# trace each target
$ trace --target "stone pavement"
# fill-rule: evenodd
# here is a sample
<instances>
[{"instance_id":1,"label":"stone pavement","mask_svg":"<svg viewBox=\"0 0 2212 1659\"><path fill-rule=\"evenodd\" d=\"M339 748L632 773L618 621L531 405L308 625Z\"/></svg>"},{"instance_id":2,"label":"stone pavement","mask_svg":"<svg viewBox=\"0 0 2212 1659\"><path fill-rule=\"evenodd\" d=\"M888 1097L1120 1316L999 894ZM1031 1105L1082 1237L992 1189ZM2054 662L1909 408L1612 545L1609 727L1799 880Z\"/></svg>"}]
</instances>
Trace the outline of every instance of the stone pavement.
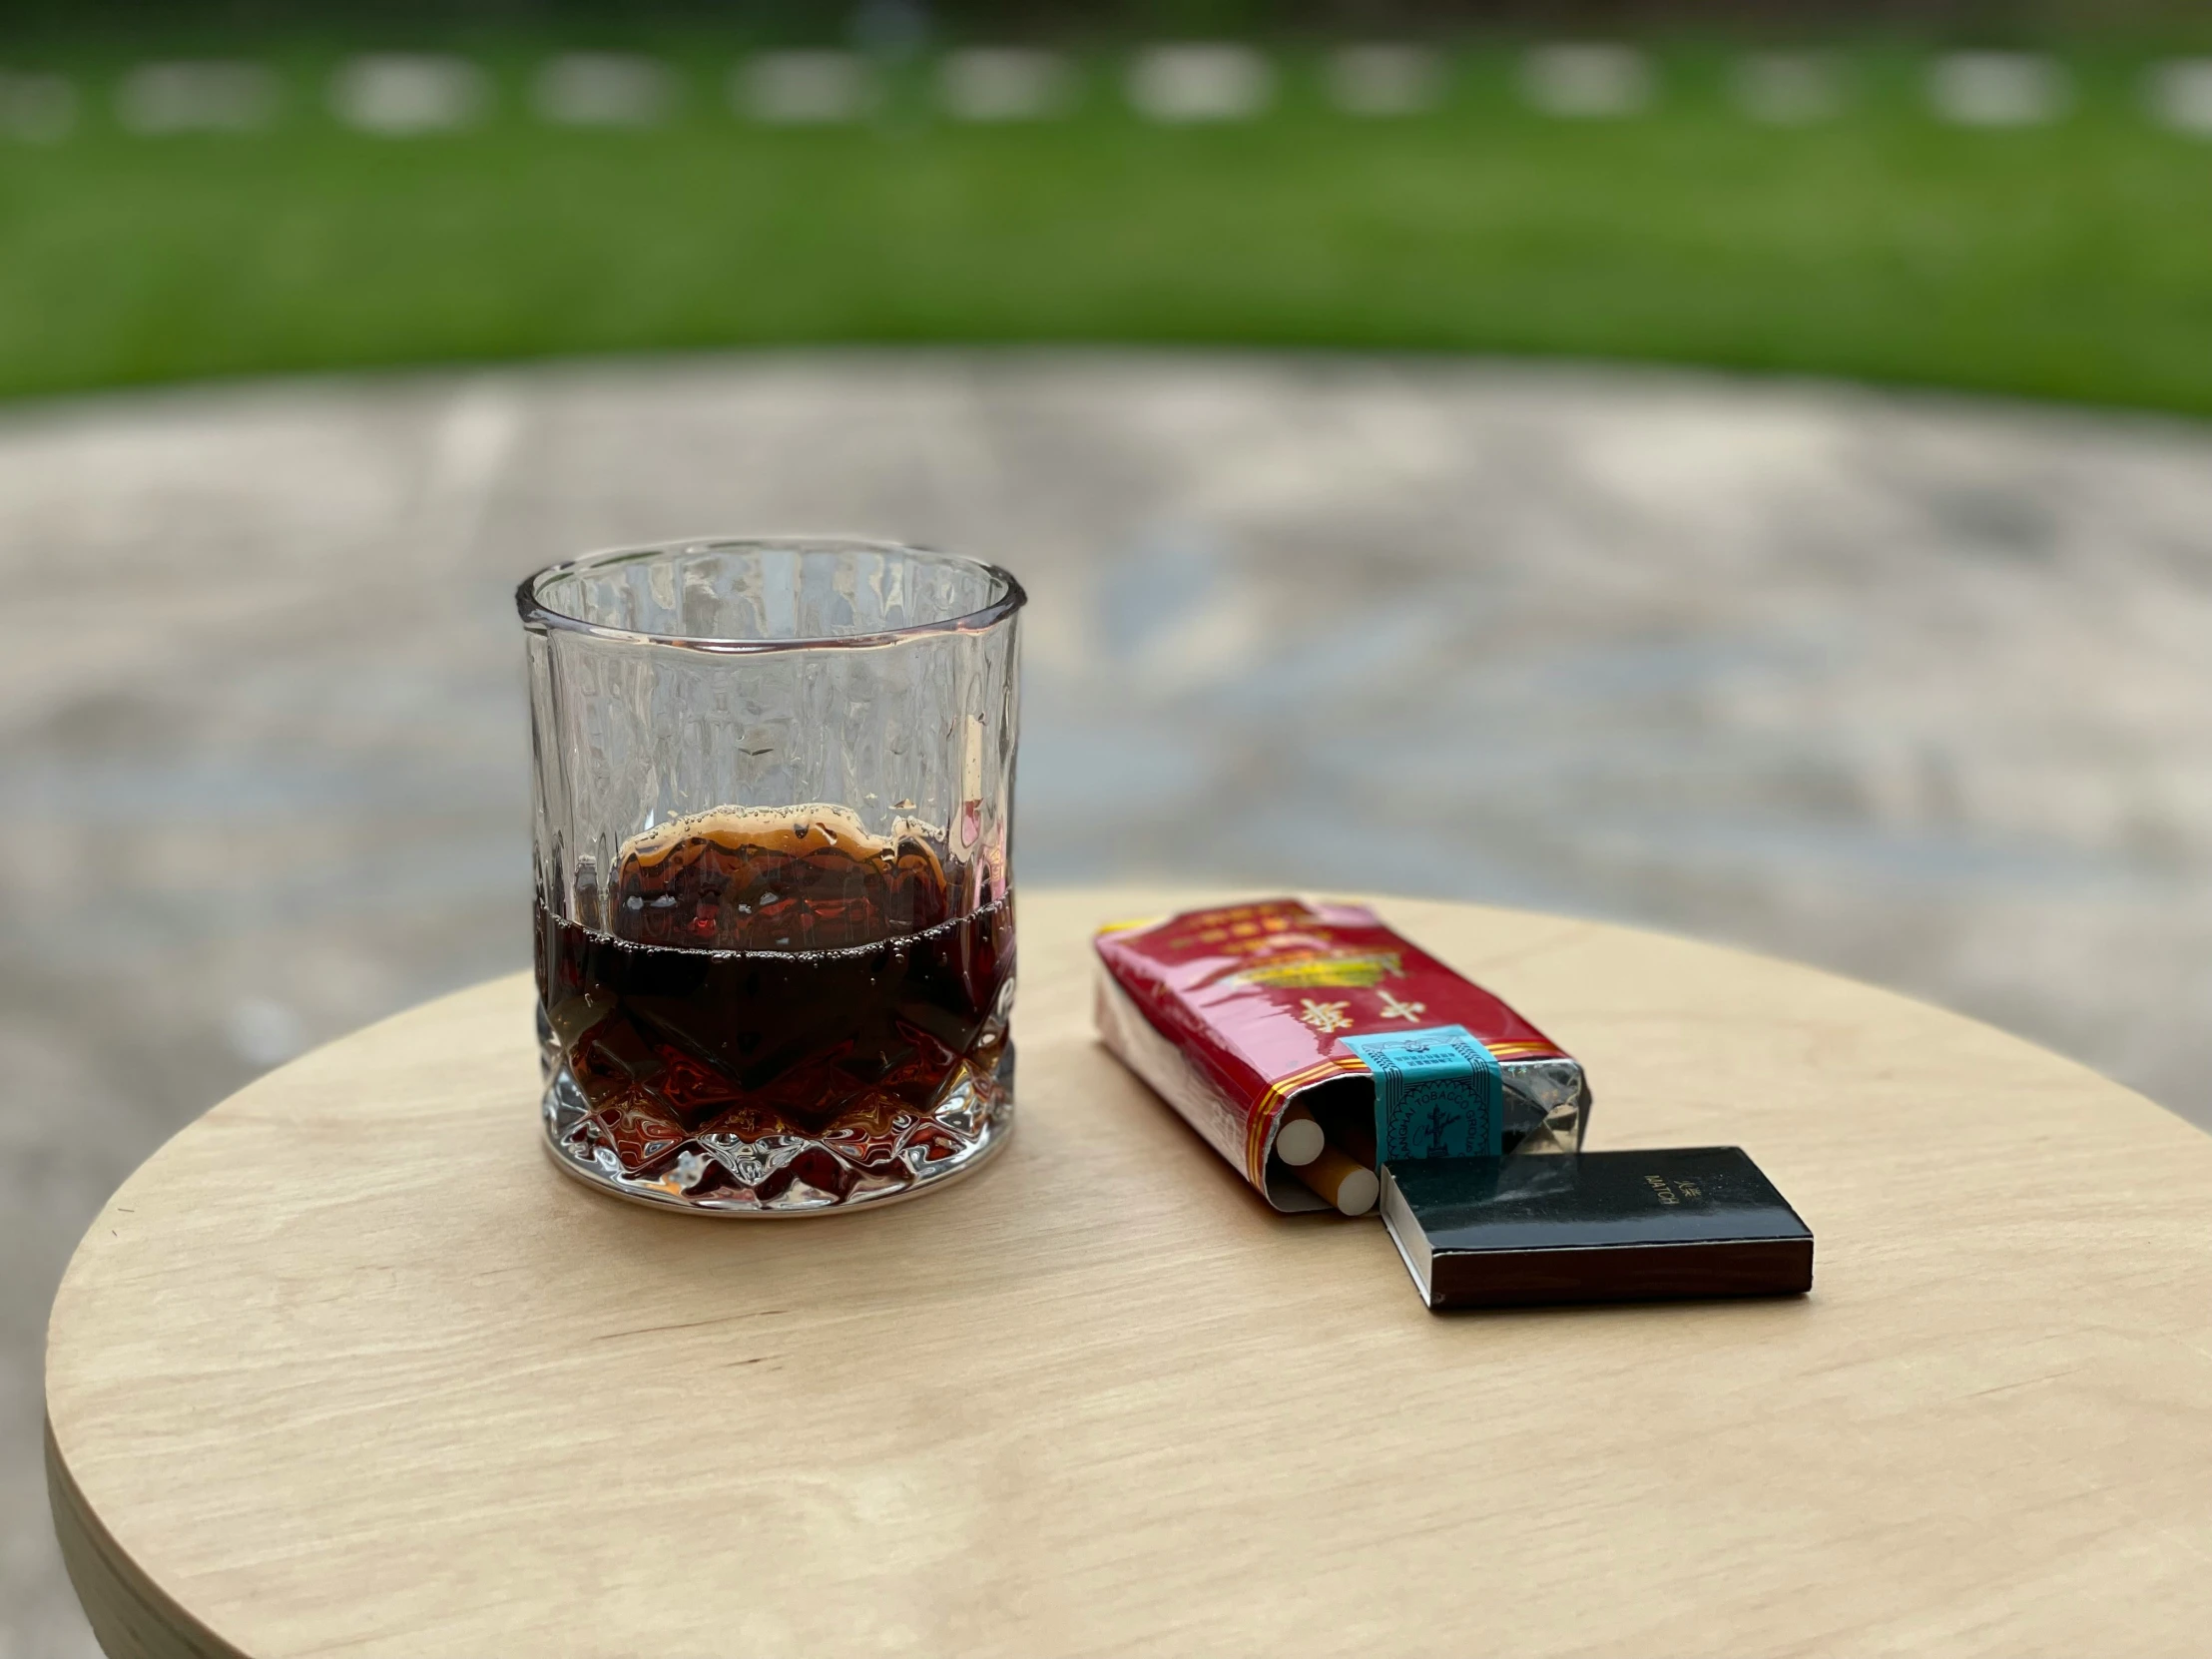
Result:
<instances>
[{"instance_id":1,"label":"stone pavement","mask_svg":"<svg viewBox=\"0 0 2212 1659\"><path fill-rule=\"evenodd\" d=\"M778 355L211 389L19 407L0 419L0 1246L14 1263L0 1312L0 1657L91 1652L43 1523L38 1353L51 1286L96 1203L167 1134L270 1062L423 997L526 962L526 740L512 584L536 564L595 546L709 531L825 528L903 536L976 552L1014 568L1031 590L1017 867L1028 884L1176 868L1254 885L1387 888L1585 911L1736 940L1893 984L2021 1030L2212 1123L2212 432L2175 423L1696 376L1399 360L1062 353ZM1911 1055L1870 1087L1911 1089Z\"/></svg>"}]
</instances>

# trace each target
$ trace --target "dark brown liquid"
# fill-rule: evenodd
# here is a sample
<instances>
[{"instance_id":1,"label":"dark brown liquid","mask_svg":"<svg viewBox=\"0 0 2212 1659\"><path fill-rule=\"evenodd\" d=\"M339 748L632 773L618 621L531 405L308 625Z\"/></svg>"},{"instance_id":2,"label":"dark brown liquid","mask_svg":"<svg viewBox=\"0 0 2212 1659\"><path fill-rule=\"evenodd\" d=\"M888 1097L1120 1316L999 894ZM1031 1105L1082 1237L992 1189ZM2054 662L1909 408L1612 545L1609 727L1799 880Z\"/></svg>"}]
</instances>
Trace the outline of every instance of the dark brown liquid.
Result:
<instances>
[{"instance_id":1,"label":"dark brown liquid","mask_svg":"<svg viewBox=\"0 0 2212 1659\"><path fill-rule=\"evenodd\" d=\"M797 1177L839 1193L862 1170L899 1158L954 1156L966 1143L932 1111L965 1070L991 1074L1005 1043L1003 996L1014 966L1011 903L1002 897L958 917L942 851L924 839L877 840L841 814L731 814L685 819L625 845L605 907L612 935L537 910L537 977L546 1023L590 1109L589 1135L634 1174L672 1158L694 1134L730 1135L747 1142L798 1134L835 1149L835 1157L803 1153Z\"/></svg>"}]
</instances>

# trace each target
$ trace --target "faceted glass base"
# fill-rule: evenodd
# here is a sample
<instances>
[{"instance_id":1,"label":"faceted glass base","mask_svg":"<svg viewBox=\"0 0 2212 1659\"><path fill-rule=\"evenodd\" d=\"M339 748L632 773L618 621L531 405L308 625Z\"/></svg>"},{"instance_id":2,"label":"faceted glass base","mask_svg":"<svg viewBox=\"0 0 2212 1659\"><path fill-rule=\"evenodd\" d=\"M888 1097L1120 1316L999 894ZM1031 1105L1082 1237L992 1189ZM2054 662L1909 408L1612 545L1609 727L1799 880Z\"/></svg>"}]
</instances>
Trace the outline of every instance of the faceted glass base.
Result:
<instances>
[{"instance_id":1,"label":"faceted glass base","mask_svg":"<svg viewBox=\"0 0 2212 1659\"><path fill-rule=\"evenodd\" d=\"M643 1170L626 1169L565 1064L554 1071L544 1096L542 1113L547 1151L566 1173L612 1194L658 1207L714 1216L783 1217L838 1211L912 1198L969 1172L987 1160L1011 1134L1013 1053L1008 1042L991 1072L962 1067L928 1113L897 1111L859 1133L840 1120L818 1134L779 1133L748 1141L732 1134L700 1133L678 1144Z\"/></svg>"}]
</instances>

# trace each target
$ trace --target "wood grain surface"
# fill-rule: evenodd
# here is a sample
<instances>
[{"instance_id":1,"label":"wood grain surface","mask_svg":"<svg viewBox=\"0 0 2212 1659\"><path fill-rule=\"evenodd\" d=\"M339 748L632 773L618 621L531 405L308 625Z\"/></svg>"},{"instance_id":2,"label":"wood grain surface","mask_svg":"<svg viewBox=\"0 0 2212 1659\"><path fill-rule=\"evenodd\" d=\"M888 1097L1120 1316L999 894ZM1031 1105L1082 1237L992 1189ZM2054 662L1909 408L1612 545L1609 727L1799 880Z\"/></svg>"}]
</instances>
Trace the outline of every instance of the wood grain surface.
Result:
<instances>
[{"instance_id":1,"label":"wood grain surface","mask_svg":"<svg viewBox=\"0 0 2212 1659\"><path fill-rule=\"evenodd\" d=\"M1088 929L1168 906L1167 894L1032 891L1021 898L1020 1126L1009 1152L967 1182L876 1214L776 1223L697 1221L618 1204L562 1178L539 1151L528 982L501 979L371 1027L266 1076L181 1133L114 1195L70 1265L50 1323L47 1384L57 1511L94 1625L117 1657L926 1654L2183 1653L2212 1624L2212 1137L2067 1061L1957 1016L1797 966L1587 922L1437 903L1382 900L1387 918L1516 1003L1589 1064L1597 1095L1592 1146L1743 1143L1819 1235L1816 1290L1808 1300L1430 1316L1376 1221L1277 1216L1091 1038Z\"/></svg>"}]
</instances>

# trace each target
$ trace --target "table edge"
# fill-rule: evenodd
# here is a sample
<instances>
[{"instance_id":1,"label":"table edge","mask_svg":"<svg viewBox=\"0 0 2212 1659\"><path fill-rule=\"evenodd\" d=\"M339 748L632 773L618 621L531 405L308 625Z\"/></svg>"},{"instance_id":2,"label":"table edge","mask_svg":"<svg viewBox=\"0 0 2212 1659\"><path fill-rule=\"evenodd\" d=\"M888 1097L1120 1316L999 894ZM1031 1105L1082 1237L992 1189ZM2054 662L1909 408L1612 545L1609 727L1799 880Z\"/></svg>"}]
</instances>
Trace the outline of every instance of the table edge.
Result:
<instances>
[{"instance_id":1,"label":"table edge","mask_svg":"<svg viewBox=\"0 0 2212 1659\"><path fill-rule=\"evenodd\" d=\"M249 1659L248 1655L223 1640L158 1587L117 1542L89 1505L61 1450L50 1419L43 1422L44 1455L50 1511L65 1570L103 1653L110 1659Z\"/></svg>"}]
</instances>

